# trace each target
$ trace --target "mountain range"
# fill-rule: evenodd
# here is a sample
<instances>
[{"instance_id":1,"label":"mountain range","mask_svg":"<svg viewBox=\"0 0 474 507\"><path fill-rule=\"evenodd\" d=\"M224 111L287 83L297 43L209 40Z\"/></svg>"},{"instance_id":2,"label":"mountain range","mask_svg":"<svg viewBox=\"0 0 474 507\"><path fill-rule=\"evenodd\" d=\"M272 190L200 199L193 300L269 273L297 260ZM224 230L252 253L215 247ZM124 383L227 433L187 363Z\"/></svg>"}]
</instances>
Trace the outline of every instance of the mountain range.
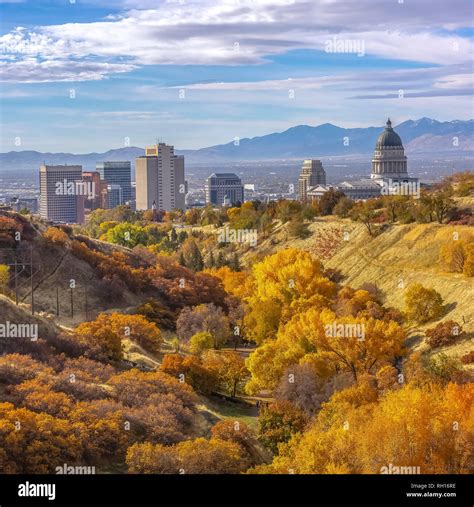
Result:
<instances>
[{"instance_id":1,"label":"mountain range","mask_svg":"<svg viewBox=\"0 0 474 507\"><path fill-rule=\"evenodd\" d=\"M258 160L318 158L332 156L343 156L370 155L373 151L377 137L382 131L384 127L352 128L347 129L327 123L318 126L298 125L280 133L274 133L194 150L176 150L177 154L185 155L187 164L214 164L230 162ZM416 120L408 120L393 128L401 136L407 155L424 156L469 157L474 155L474 120L461 121L457 120L442 122L427 117ZM137 147L125 147L101 153L75 154L67 153L43 153L35 151L12 151L0 154L0 169L8 170L27 169L36 169L42 164L78 164L89 170L94 169L96 161L107 161L129 160L133 163L138 156L144 155L144 149Z\"/></svg>"}]
</instances>

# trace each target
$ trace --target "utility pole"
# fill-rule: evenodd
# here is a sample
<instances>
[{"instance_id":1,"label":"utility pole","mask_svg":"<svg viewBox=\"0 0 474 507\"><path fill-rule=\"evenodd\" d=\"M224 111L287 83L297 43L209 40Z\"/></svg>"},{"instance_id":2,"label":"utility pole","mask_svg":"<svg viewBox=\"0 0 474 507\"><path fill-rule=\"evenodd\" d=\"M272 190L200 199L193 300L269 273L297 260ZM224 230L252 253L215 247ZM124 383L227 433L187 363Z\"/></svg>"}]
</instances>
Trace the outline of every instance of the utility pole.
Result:
<instances>
[{"instance_id":1,"label":"utility pole","mask_svg":"<svg viewBox=\"0 0 474 507\"><path fill-rule=\"evenodd\" d=\"M18 307L18 288L17 271L17 264L16 255L15 257L15 295L15 303Z\"/></svg>"},{"instance_id":2,"label":"utility pole","mask_svg":"<svg viewBox=\"0 0 474 507\"><path fill-rule=\"evenodd\" d=\"M31 312L33 316L34 314L34 294L33 273L33 247L31 244L30 251L30 272L31 292Z\"/></svg>"},{"instance_id":3,"label":"utility pole","mask_svg":"<svg viewBox=\"0 0 474 507\"><path fill-rule=\"evenodd\" d=\"M86 281L85 288L85 317L87 321L88 319L88 298L87 283Z\"/></svg>"}]
</instances>

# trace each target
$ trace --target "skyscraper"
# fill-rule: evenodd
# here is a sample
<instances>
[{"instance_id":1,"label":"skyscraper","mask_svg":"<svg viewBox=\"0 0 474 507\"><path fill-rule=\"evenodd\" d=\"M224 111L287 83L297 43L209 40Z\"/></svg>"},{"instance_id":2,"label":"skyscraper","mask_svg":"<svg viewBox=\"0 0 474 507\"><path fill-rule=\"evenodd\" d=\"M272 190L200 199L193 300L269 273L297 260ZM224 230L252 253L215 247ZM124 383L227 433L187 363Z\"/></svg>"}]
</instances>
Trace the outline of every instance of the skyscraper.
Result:
<instances>
[{"instance_id":1,"label":"skyscraper","mask_svg":"<svg viewBox=\"0 0 474 507\"><path fill-rule=\"evenodd\" d=\"M238 202L243 203L244 199L244 192L241 179L235 173L212 173L207 179L205 188L206 194L206 203L210 203L214 205L235 204Z\"/></svg>"},{"instance_id":2,"label":"skyscraper","mask_svg":"<svg viewBox=\"0 0 474 507\"><path fill-rule=\"evenodd\" d=\"M175 207L184 210L186 209L185 199L187 192L187 184L185 180L185 173L184 156L175 156L174 164L175 166Z\"/></svg>"},{"instance_id":3,"label":"skyscraper","mask_svg":"<svg viewBox=\"0 0 474 507\"><path fill-rule=\"evenodd\" d=\"M82 166L70 166L64 165L56 166L42 165L40 168L40 214L42 218L55 222L62 223L84 223L84 200L88 193L85 182L82 182Z\"/></svg>"},{"instance_id":4,"label":"skyscraper","mask_svg":"<svg viewBox=\"0 0 474 507\"><path fill-rule=\"evenodd\" d=\"M131 170L131 165L129 161L106 161L104 162L100 162L96 164L96 169L99 173L102 180L106 182L107 185L119 185L122 189L122 197L123 201L118 204L126 204L132 201Z\"/></svg>"},{"instance_id":5,"label":"skyscraper","mask_svg":"<svg viewBox=\"0 0 474 507\"><path fill-rule=\"evenodd\" d=\"M186 205L184 201L186 190L186 185L184 171L184 157L174 156L174 147L164 143L160 143L154 146L146 148L145 155L136 159L136 206L137 210L143 210L156 209L160 211L171 211L176 208L184 210Z\"/></svg>"},{"instance_id":6,"label":"skyscraper","mask_svg":"<svg viewBox=\"0 0 474 507\"><path fill-rule=\"evenodd\" d=\"M305 202L307 199L307 193L309 189L318 185L326 185L326 174L320 160L315 160L309 159L304 161L301 171L298 183L298 197L300 201Z\"/></svg>"},{"instance_id":7,"label":"skyscraper","mask_svg":"<svg viewBox=\"0 0 474 507\"><path fill-rule=\"evenodd\" d=\"M84 205L86 210L92 211L101 207L101 196L100 196L103 185L101 181L99 172L82 172L82 180L91 184L93 191L93 196L90 198L86 198Z\"/></svg>"}]
</instances>

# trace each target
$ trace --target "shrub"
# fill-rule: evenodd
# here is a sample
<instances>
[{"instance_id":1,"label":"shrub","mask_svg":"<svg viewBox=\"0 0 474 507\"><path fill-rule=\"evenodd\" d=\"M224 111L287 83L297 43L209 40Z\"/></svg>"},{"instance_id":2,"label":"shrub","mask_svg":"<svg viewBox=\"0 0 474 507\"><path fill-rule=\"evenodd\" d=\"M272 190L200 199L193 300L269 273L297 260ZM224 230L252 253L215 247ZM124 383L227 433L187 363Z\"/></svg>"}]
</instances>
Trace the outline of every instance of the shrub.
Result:
<instances>
[{"instance_id":1,"label":"shrub","mask_svg":"<svg viewBox=\"0 0 474 507\"><path fill-rule=\"evenodd\" d=\"M409 318L420 323L425 323L439 316L442 312L442 305L443 301L441 295L435 290L431 288L426 288L417 282L408 287L405 297L406 312Z\"/></svg>"},{"instance_id":2,"label":"shrub","mask_svg":"<svg viewBox=\"0 0 474 507\"><path fill-rule=\"evenodd\" d=\"M58 228L54 227L50 227L44 232L43 236L46 240L54 244L60 245L64 245L68 242L69 238L67 234L62 230Z\"/></svg>"},{"instance_id":3,"label":"shrub","mask_svg":"<svg viewBox=\"0 0 474 507\"><path fill-rule=\"evenodd\" d=\"M426 335L428 336L427 343L433 348L449 345L456 341L462 334L462 330L461 326L457 322L450 320L438 324L433 328L427 330Z\"/></svg>"},{"instance_id":4,"label":"shrub","mask_svg":"<svg viewBox=\"0 0 474 507\"><path fill-rule=\"evenodd\" d=\"M474 363L474 351L471 351L461 357L461 362L464 364L470 364Z\"/></svg>"}]
</instances>

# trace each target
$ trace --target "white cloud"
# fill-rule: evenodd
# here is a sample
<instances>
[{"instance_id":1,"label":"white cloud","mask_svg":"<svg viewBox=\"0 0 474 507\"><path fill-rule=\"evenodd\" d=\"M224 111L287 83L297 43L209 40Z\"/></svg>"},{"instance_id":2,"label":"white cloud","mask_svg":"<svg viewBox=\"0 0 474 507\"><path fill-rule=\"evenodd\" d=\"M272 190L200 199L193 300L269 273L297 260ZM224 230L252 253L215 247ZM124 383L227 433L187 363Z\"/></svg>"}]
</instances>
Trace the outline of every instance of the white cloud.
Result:
<instances>
[{"instance_id":1,"label":"white cloud","mask_svg":"<svg viewBox=\"0 0 474 507\"><path fill-rule=\"evenodd\" d=\"M439 34L439 28L456 28L468 25L470 0L451 0L450 4L433 7L428 0L398 4L394 2L389 10L385 3L372 0L359 0L356 4L347 0L229 0L169 1L123 0L124 12L113 19L89 23L72 23L39 27L33 30L18 29L0 37L0 50L5 60L12 62L11 72L27 58L50 61L73 60L67 79L96 79L104 76L103 71L83 74L73 61L93 57L112 65L105 72L122 72L125 67L113 67L121 57L129 65L173 64L234 65L262 63L267 56L303 48L323 50L328 38L363 40L366 54L391 59L418 61L444 65L469 61L472 56L472 49L468 39L457 35ZM54 72L49 78L55 80Z\"/></svg>"},{"instance_id":2,"label":"white cloud","mask_svg":"<svg viewBox=\"0 0 474 507\"><path fill-rule=\"evenodd\" d=\"M0 81L16 83L20 82L27 83L35 83L55 81L81 81L100 80L105 78L112 73L117 73L130 72L134 67L133 65L121 64L115 64L103 62L74 62L62 60L37 62L34 58L28 58L18 62L0 62Z\"/></svg>"}]
</instances>

